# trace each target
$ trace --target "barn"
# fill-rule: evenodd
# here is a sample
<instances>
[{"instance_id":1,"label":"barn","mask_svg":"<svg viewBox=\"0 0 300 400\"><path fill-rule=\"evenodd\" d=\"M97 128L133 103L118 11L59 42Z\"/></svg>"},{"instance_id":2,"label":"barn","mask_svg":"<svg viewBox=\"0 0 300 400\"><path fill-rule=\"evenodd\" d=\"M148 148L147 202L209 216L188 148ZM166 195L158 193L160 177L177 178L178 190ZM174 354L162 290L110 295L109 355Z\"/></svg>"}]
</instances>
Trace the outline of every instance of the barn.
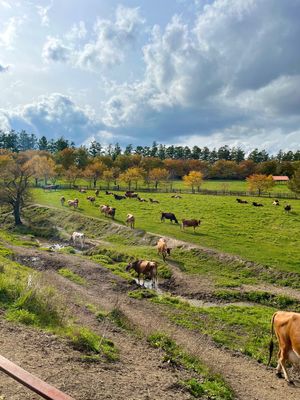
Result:
<instances>
[{"instance_id":1,"label":"barn","mask_svg":"<svg viewBox=\"0 0 300 400\"><path fill-rule=\"evenodd\" d=\"M272 176L273 181L276 183L287 183L289 181L289 177L287 176Z\"/></svg>"}]
</instances>

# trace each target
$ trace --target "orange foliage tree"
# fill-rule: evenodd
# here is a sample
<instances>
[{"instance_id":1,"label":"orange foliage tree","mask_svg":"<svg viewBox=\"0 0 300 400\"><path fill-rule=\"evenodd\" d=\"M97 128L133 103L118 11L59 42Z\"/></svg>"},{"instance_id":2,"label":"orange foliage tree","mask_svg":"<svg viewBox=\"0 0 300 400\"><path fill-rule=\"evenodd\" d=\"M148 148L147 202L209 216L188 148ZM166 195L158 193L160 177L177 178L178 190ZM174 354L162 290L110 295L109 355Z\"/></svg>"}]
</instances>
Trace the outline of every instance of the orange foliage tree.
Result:
<instances>
[{"instance_id":1,"label":"orange foliage tree","mask_svg":"<svg viewBox=\"0 0 300 400\"><path fill-rule=\"evenodd\" d=\"M184 176L183 179L183 180L186 185L191 186L193 193L194 191L195 186L196 186L199 192L200 188L200 187L203 181L203 174L199 171L190 171L189 174Z\"/></svg>"},{"instance_id":2,"label":"orange foliage tree","mask_svg":"<svg viewBox=\"0 0 300 400\"><path fill-rule=\"evenodd\" d=\"M165 181L168 179L169 175L169 173L167 169L163 168L154 168L150 170L149 175L149 180L154 182L156 190L161 181Z\"/></svg>"},{"instance_id":3,"label":"orange foliage tree","mask_svg":"<svg viewBox=\"0 0 300 400\"><path fill-rule=\"evenodd\" d=\"M256 174L252 174L252 175L247 178L246 178L248 185L249 190L252 191L258 191L259 197L262 192L272 188L274 186L274 182L272 178L272 175Z\"/></svg>"}]
</instances>

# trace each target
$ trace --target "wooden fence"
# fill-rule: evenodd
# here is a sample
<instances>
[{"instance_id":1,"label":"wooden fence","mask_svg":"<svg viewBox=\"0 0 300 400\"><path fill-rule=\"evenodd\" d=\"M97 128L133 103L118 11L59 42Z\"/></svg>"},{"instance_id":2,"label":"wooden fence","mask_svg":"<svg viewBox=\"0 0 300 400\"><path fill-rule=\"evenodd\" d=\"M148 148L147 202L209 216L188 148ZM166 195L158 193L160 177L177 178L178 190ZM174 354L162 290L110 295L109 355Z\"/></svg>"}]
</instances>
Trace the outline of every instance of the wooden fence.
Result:
<instances>
[{"instance_id":1,"label":"wooden fence","mask_svg":"<svg viewBox=\"0 0 300 400\"><path fill-rule=\"evenodd\" d=\"M191 189L182 189L160 188L155 188L139 187L131 189L134 191L145 193L174 193L206 195L226 196L245 197L263 197L268 198L291 199L300 199L300 196L295 193L283 193L263 192L259 194L258 192L237 191L219 190L201 189L192 191ZM62 184L58 185L55 185L55 188L51 188L42 186L37 186L46 190L74 189L97 190L109 190L122 192L126 192L128 189L128 187L119 185L108 188L107 186L97 186L93 188L89 186L82 185L74 186L66 184Z\"/></svg>"},{"instance_id":2,"label":"wooden fence","mask_svg":"<svg viewBox=\"0 0 300 400\"><path fill-rule=\"evenodd\" d=\"M39 395L43 398L49 400L74 400L73 398L65 394L54 387L46 383L40 379L29 373L23 369L7 359L0 355L0 371L1 371L20 383Z\"/></svg>"}]
</instances>

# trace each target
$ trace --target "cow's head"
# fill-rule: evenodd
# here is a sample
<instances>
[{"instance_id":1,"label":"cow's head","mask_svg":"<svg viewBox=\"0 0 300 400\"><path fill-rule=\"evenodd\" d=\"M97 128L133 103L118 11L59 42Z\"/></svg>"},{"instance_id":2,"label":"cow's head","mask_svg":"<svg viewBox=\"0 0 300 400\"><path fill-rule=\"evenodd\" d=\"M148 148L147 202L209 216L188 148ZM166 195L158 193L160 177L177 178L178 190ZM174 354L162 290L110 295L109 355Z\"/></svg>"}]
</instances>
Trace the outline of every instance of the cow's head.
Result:
<instances>
[{"instance_id":1,"label":"cow's head","mask_svg":"<svg viewBox=\"0 0 300 400\"><path fill-rule=\"evenodd\" d=\"M133 266L133 262L129 263L126 267L126 271L130 271L131 268L132 270Z\"/></svg>"}]
</instances>

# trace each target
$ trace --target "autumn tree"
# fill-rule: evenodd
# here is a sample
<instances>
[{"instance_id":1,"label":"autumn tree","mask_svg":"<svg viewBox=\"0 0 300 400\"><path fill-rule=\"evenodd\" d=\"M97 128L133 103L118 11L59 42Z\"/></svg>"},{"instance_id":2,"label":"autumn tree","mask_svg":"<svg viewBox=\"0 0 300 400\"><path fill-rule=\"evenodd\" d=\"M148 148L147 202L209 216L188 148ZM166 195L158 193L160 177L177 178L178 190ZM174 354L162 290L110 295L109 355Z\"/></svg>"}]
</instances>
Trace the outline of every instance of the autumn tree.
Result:
<instances>
[{"instance_id":1,"label":"autumn tree","mask_svg":"<svg viewBox=\"0 0 300 400\"><path fill-rule=\"evenodd\" d=\"M137 187L138 181L143 179L145 175L145 171L141 168L137 167L134 167L130 168L125 172L120 175L120 180L128 184L128 189L131 190L131 187L132 183L135 183L135 189L137 189Z\"/></svg>"},{"instance_id":2,"label":"autumn tree","mask_svg":"<svg viewBox=\"0 0 300 400\"><path fill-rule=\"evenodd\" d=\"M103 171L102 179L106 182L108 189L110 189L110 183L115 180L114 173L112 169L108 169Z\"/></svg>"},{"instance_id":3,"label":"autumn tree","mask_svg":"<svg viewBox=\"0 0 300 400\"><path fill-rule=\"evenodd\" d=\"M21 216L21 210L29 196L29 183L33 173L33 169L26 153L21 153L17 154L0 155L0 203L9 205L12 209L16 225L22 225Z\"/></svg>"},{"instance_id":4,"label":"autumn tree","mask_svg":"<svg viewBox=\"0 0 300 400\"><path fill-rule=\"evenodd\" d=\"M163 168L154 168L149 171L149 180L155 183L155 188L156 190L158 186L161 181L165 181L168 179L169 173L167 169Z\"/></svg>"},{"instance_id":5,"label":"autumn tree","mask_svg":"<svg viewBox=\"0 0 300 400\"><path fill-rule=\"evenodd\" d=\"M272 176L270 175L258 174L254 174L246 178L248 185L249 190L252 191L258 191L259 196L260 196L262 192L272 188L274 186L274 182Z\"/></svg>"},{"instance_id":6,"label":"autumn tree","mask_svg":"<svg viewBox=\"0 0 300 400\"><path fill-rule=\"evenodd\" d=\"M75 165L71 166L66 170L63 171L63 174L67 182L69 183L70 187L75 185L76 181L80 176L82 172L75 166L73 166Z\"/></svg>"},{"instance_id":7,"label":"autumn tree","mask_svg":"<svg viewBox=\"0 0 300 400\"><path fill-rule=\"evenodd\" d=\"M35 155L31 160L31 166L33 170L33 178L34 176L36 182L36 186L38 185L37 184L40 179L44 179L44 184L47 185L48 183L48 179L54 178L56 174L55 167L56 167L55 163L52 158L47 157L45 156Z\"/></svg>"},{"instance_id":8,"label":"autumn tree","mask_svg":"<svg viewBox=\"0 0 300 400\"><path fill-rule=\"evenodd\" d=\"M203 174L199 171L190 171L189 174L184 176L183 179L184 183L192 188L192 192L194 192L194 188L196 185L198 192L200 189L200 187L203 181Z\"/></svg>"},{"instance_id":9,"label":"autumn tree","mask_svg":"<svg viewBox=\"0 0 300 400\"><path fill-rule=\"evenodd\" d=\"M97 184L97 182L101 177L105 168L105 166L103 162L99 161L94 161L94 162L87 166L84 171L83 174L84 179L85 179L89 182L93 182L93 187L95 188Z\"/></svg>"}]
</instances>

